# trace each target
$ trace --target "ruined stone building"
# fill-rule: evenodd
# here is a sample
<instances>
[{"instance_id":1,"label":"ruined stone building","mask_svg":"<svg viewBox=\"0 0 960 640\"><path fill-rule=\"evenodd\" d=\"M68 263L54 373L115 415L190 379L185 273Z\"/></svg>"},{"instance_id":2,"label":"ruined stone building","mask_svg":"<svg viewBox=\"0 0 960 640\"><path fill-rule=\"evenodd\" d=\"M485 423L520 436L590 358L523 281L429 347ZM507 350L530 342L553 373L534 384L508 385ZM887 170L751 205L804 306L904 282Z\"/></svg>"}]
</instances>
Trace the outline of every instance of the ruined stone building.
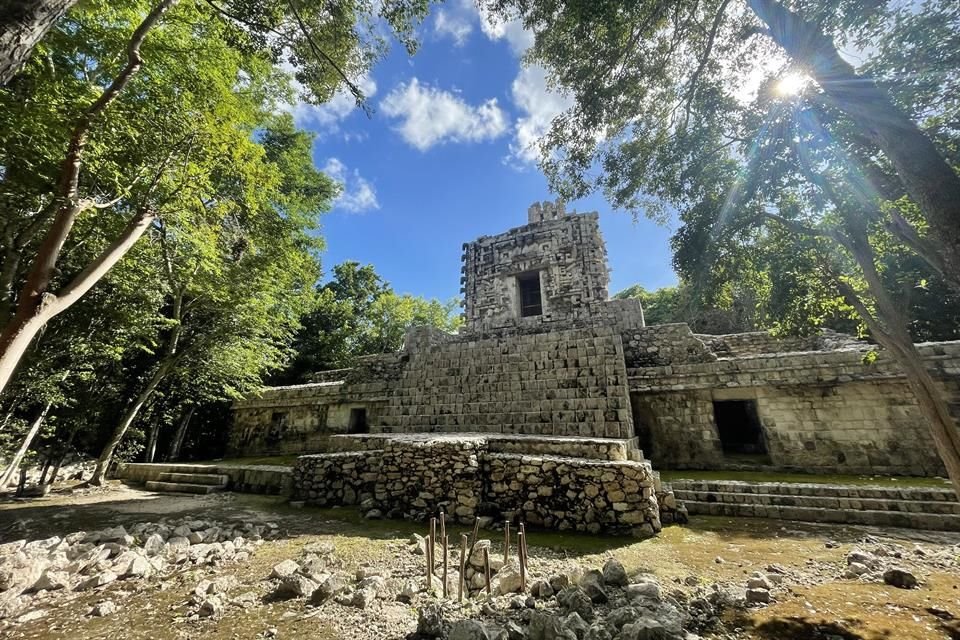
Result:
<instances>
[{"instance_id":1,"label":"ruined stone building","mask_svg":"<svg viewBox=\"0 0 960 640\"><path fill-rule=\"evenodd\" d=\"M463 245L462 277L466 323L456 336L421 327L409 331L402 352L365 358L350 369L317 373L314 383L268 389L236 403L230 455L304 453L295 471L301 497L318 504L353 503L363 500L400 513L452 504L464 518L487 509L522 513L531 522L576 529L659 528L656 475L650 468L755 468L830 473L939 474L942 468L915 401L895 363L883 352L866 359L872 345L828 330L809 338L775 339L764 333L696 335L684 324L646 326L638 300L608 300L609 267L596 213L567 213L561 203L533 204L526 225ZM953 399L960 399L960 342L923 344L919 347Z\"/></svg>"}]
</instances>

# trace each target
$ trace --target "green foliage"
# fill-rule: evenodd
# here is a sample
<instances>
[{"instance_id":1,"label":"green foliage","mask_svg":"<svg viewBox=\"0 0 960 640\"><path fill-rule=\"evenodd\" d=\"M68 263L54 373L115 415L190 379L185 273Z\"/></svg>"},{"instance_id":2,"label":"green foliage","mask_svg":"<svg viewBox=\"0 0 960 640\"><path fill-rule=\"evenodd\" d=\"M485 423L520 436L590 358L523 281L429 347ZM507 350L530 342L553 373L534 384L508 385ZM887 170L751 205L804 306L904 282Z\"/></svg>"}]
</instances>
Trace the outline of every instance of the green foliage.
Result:
<instances>
[{"instance_id":1,"label":"green foliage","mask_svg":"<svg viewBox=\"0 0 960 640\"><path fill-rule=\"evenodd\" d=\"M851 118L837 110L819 87L811 83L793 96L779 91L778 81L784 74L803 72L764 35L767 26L747 7L726 1L650 0L626 4L609 0L491 0L486 4L506 16L518 16L537 36L527 61L545 66L551 86L572 98L573 106L555 120L540 145L541 163L554 190L570 200L599 189L616 208L661 220L668 205L678 212L681 224L673 238L674 268L688 287L694 309L730 309L736 299L749 301L752 325L779 333L803 333L825 324L841 330L864 332L850 302L855 295L871 310L876 302L850 250L850 238L866 237L887 295L912 318L910 328L916 340L955 338L960 301L933 270L888 229L892 206L922 234L925 229L894 169ZM960 17L953 2L930 0L920 9L900 2L787 2L783 3L839 43L865 49L860 71L875 75L903 109L921 123L942 154L957 166L960 77L956 72Z\"/></svg>"},{"instance_id":2,"label":"green foliage","mask_svg":"<svg viewBox=\"0 0 960 640\"><path fill-rule=\"evenodd\" d=\"M314 286L319 276L319 218L337 192L336 185L312 165L313 136L297 129L281 107L297 98L319 105L344 87L363 102L355 83L385 53L389 31L411 52L416 48L415 28L427 13L428 0L303 2L226 0L177 3L147 35L141 47L142 64L123 92L90 126L80 175L79 196L102 205L87 209L77 220L58 263L52 291L70 281L110 244L137 210L155 212L158 221L114 269L79 302L49 323L0 401L0 417L9 416L7 434L20 432L46 400L54 403L40 447L78 448L95 453L129 404L157 375L162 379L141 418L166 429L178 421L186 404L217 406L218 431L228 425L220 403L260 385L264 376L286 363L302 317L323 304ZM58 204L55 197L66 146L78 119L116 77L126 62L126 47L132 33L155 4L146 0L91 0L77 5L43 40L21 74L0 93L0 326L7 321L38 245ZM143 448L144 420L131 428L132 441L120 446L130 456ZM13 440L0 444L0 454L19 443Z\"/></svg>"},{"instance_id":3,"label":"green foliage","mask_svg":"<svg viewBox=\"0 0 960 640\"><path fill-rule=\"evenodd\" d=\"M307 381L314 372L351 366L357 357L380 353L396 352L401 348L406 330L413 325L427 325L449 332L457 331L461 323L456 301L442 302L406 294L398 295L381 279L372 266L348 261L334 267L333 279L319 287L315 307L303 319L303 327L294 341L295 356L289 367L271 380L278 385Z\"/></svg>"}]
</instances>

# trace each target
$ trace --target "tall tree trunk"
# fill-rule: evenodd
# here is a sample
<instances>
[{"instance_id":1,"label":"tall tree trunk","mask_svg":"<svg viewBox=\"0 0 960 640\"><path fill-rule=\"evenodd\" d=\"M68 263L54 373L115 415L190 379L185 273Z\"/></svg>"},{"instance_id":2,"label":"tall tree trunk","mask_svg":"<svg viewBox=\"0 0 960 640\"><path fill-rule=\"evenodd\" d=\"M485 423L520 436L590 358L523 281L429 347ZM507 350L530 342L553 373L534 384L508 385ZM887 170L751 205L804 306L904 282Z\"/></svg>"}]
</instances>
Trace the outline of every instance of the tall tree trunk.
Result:
<instances>
[{"instance_id":1,"label":"tall tree trunk","mask_svg":"<svg viewBox=\"0 0 960 640\"><path fill-rule=\"evenodd\" d=\"M0 85L6 85L29 58L34 48L44 36L78 0L0 0Z\"/></svg>"},{"instance_id":2,"label":"tall tree trunk","mask_svg":"<svg viewBox=\"0 0 960 640\"><path fill-rule=\"evenodd\" d=\"M868 290L875 300L876 314L872 313L846 282L838 281L840 291L865 322L871 334L892 356L902 369L908 384L915 396L921 413L927 424L938 454L943 463L956 494L960 497L960 429L950 413L949 407L937 383L917 349L908 330L907 318L884 288L882 279L876 268L874 253L867 234L865 221L858 217L846 219L847 238L843 243L861 268Z\"/></svg>"},{"instance_id":3,"label":"tall tree trunk","mask_svg":"<svg viewBox=\"0 0 960 640\"><path fill-rule=\"evenodd\" d=\"M26 453L29 449L53 403L48 401L32 423L19 448L10 461L0 478L0 489L5 488L13 478L21 463Z\"/></svg>"},{"instance_id":4,"label":"tall tree trunk","mask_svg":"<svg viewBox=\"0 0 960 640\"><path fill-rule=\"evenodd\" d=\"M104 276L125 254L153 222L155 215L151 210L139 210L130 220L124 232L63 289L55 294L48 291L61 251L77 217L94 204L79 197L78 187L84 152L89 135L94 123L127 86L142 66L140 48L147 34L177 0L162 0L135 30L127 46L127 63L102 94L84 111L75 124L61 168L57 193L57 211L29 271L19 297L16 312L0 332L0 393L4 390L32 340L49 320L71 306Z\"/></svg>"},{"instance_id":5,"label":"tall tree trunk","mask_svg":"<svg viewBox=\"0 0 960 640\"><path fill-rule=\"evenodd\" d=\"M181 287L175 294L172 307L171 317L176 323L172 329L168 338L163 357L151 377L146 386L128 408L99 456L97 464L89 483L93 485L102 485L108 468L115 450L121 440L157 387L165 378L174 365L179 354L179 343L182 332L182 319L184 291Z\"/></svg>"},{"instance_id":6,"label":"tall tree trunk","mask_svg":"<svg viewBox=\"0 0 960 640\"><path fill-rule=\"evenodd\" d=\"M795 61L807 70L835 106L848 115L852 124L881 150L891 162L911 199L919 206L930 228L929 236L941 249L945 269L950 272L950 280L960 279L960 178L916 124L894 104L887 92L879 87L871 77L858 75L852 66L841 57L832 41L818 27L787 8L777 0L748 0L749 6L768 27L770 36Z\"/></svg>"},{"instance_id":7,"label":"tall tree trunk","mask_svg":"<svg viewBox=\"0 0 960 640\"><path fill-rule=\"evenodd\" d=\"M129 406L114 430L109 440L102 450L89 483L98 486L104 483L105 477L116 448L158 386L163 380L169 371L170 361L164 361L154 372L146 386Z\"/></svg>"},{"instance_id":8,"label":"tall tree trunk","mask_svg":"<svg viewBox=\"0 0 960 640\"><path fill-rule=\"evenodd\" d=\"M195 411L195 405L190 405L188 409L183 414L171 444L168 457L168 461L175 461L179 460L181 450L189 424Z\"/></svg>"},{"instance_id":9,"label":"tall tree trunk","mask_svg":"<svg viewBox=\"0 0 960 640\"><path fill-rule=\"evenodd\" d=\"M145 462L150 463L154 461L160 428L160 416L159 412L154 418L151 424L145 456Z\"/></svg>"}]
</instances>

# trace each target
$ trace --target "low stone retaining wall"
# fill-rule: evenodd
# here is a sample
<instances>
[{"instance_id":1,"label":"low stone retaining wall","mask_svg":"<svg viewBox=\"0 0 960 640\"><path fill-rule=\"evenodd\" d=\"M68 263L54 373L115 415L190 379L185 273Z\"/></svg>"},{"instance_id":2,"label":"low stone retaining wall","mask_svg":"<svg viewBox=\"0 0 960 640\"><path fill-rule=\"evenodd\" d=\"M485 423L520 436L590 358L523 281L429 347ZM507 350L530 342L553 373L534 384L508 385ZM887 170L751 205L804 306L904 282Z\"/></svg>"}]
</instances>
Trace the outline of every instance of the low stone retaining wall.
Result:
<instances>
[{"instance_id":1,"label":"low stone retaining wall","mask_svg":"<svg viewBox=\"0 0 960 640\"><path fill-rule=\"evenodd\" d=\"M654 479L648 464L622 461L614 462L545 456L523 456L508 454L489 454L484 461L486 500L495 505L509 520L518 517L532 524L552 529L620 533L635 531L636 535L651 536L662 528L654 488Z\"/></svg>"},{"instance_id":2,"label":"low stone retaining wall","mask_svg":"<svg viewBox=\"0 0 960 640\"><path fill-rule=\"evenodd\" d=\"M550 529L652 535L660 530L663 519L672 522L681 519L675 500L669 495L668 517L661 518L657 494L663 493L655 474L647 462L599 460L582 458L493 452L491 442L481 436L400 438L381 440L382 448L368 451L309 455L298 458L293 474L294 498L315 506L358 505L390 517L424 520L442 510L461 523L470 524L476 516L489 516L497 520L520 520Z\"/></svg>"},{"instance_id":3,"label":"low stone retaining wall","mask_svg":"<svg viewBox=\"0 0 960 640\"><path fill-rule=\"evenodd\" d=\"M263 494L290 495L293 487L292 469L286 466L270 465L237 465L158 463L119 463L113 477L125 480L142 483L159 480L162 473L172 473L218 474L228 476L230 480L228 489L239 492Z\"/></svg>"}]
</instances>

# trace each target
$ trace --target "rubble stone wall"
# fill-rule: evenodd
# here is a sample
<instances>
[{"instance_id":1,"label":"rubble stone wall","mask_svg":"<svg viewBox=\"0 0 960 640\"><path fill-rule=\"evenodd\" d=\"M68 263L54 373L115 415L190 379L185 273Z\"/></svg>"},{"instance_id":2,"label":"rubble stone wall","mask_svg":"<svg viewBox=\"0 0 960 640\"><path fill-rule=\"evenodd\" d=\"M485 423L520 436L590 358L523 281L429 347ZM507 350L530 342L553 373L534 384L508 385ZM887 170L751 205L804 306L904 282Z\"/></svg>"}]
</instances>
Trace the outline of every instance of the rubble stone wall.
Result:
<instances>
[{"instance_id":1,"label":"rubble stone wall","mask_svg":"<svg viewBox=\"0 0 960 640\"><path fill-rule=\"evenodd\" d=\"M477 516L524 521L551 529L652 535L662 527L657 498L658 482L648 463L499 453L491 453L483 437L400 438L387 441L381 450L300 456L293 473L294 499L320 506L363 504L365 508L375 508L390 517L422 520L443 510L459 522L469 524Z\"/></svg>"},{"instance_id":2,"label":"rubble stone wall","mask_svg":"<svg viewBox=\"0 0 960 640\"><path fill-rule=\"evenodd\" d=\"M649 464L625 461L615 462L542 456L523 456L512 454L490 454L484 459L485 499L510 517L514 515L529 523L551 529L585 531L596 533L603 531L625 533L639 528L638 534L648 536L660 530L661 525L653 478Z\"/></svg>"}]
</instances>

